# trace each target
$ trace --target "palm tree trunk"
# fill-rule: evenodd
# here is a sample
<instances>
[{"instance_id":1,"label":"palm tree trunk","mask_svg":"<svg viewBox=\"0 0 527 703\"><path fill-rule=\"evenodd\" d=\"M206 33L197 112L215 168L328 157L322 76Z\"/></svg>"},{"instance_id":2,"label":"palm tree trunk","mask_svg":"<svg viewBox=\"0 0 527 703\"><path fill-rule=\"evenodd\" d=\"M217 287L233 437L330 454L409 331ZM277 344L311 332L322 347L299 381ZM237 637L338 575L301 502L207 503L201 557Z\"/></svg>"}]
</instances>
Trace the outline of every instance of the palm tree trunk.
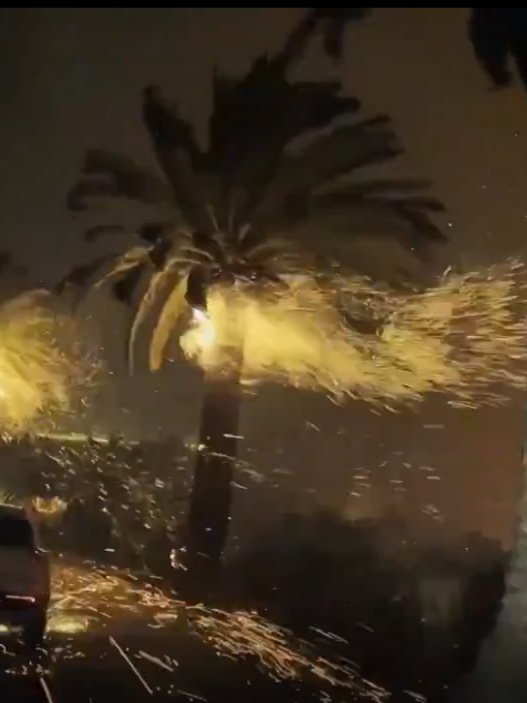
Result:
<instances>
[{"instance_id":1,"label":"palm tree trunk","mask_svg":"<svg viewBox=\"0 0 527 703\"><path fill-rule=\"evenodd\" d=\"M233 479L236 462L239 418L241 401L240 377L242 364L240 359L234 372L227 376L218 377L206 376L205 392L202 410L199 442L190 501L187 540L187 567L198 579L206 575L213 579L219 568L228 533L232 499Z\"/></svg>"},{"instance_id":2,"label":"palm tree trunk","mask_svg":"<svg viewBox=\"0 0 527 703\"><path fill-rule=\"evenodd\" d=\"M511 559L506 582L506 589L501 610L495 630L483 644L475 669L468 678L464 687L457 699L463 703L524 703L527 699L527 666L526 662L527 642L527 453L524 446L524 456L523 460L524 480L523 494L520 505L518 535Z\"/></svg>"}]
</instances>

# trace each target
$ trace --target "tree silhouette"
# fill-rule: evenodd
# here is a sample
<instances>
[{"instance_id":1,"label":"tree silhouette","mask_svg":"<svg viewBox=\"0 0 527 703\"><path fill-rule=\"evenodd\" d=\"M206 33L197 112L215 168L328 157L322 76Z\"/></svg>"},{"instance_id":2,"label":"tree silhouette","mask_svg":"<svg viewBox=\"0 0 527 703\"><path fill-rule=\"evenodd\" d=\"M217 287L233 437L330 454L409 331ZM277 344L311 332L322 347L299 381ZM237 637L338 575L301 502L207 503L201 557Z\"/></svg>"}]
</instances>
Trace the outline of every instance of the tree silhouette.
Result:
<instances>
[{"instance_id":1,"label":"tree silhouette","mask_svg":"<svg viewBox=\"0 0 527 703\"><path fill-rule=\"evenodd\" d=\"M287 273L302 271L302 259L293 243L307 225L318 226L322 239L332 232L336 212L341 222L349 222L349 237L354 237L353 220L360 211L374 216L378 231L421 256L429 243L445 239L429 215L443 209L440 202L421 193L426 183L406 180L361 180L357 178L363 168L391 162L402 150L387 115L355 120L360 104L356 98L342 95L340 82L290 81L287 71L301 58L311 37L328 24L330 15L320 10L316 23L311 12L289 35L282 50L272 56L259 56L246 75L238 79L213 72L213 104L206 151L198 144L191 126L153 85L143 93L143 116L163 178L143 170L129 157L94 149L86 153L82 178L67 195L71 210L85 210L94 199L121 198L160 207L160 219L144 224L137 232L136 244L123 254L117 252L77 268L58 284L59 292L74 284L85 290L108 281L116 298L134 308L128 341L128 359L132 369L138 331L150 313L156 313L149 354L151 370L161 367L170 336L189 315L191 309L206 315L208 288L218 283L252 289L260 285L287 286ZM243 358L239 358L237 368L225 374L207 374L196 465L189 515L187 549L190 562L218 564L226 540L236 453ZM104 230L99 226L88 229L87 236L91 240ZM173 215L163 216L169 206Z\"/></svg>"}]
</instances>

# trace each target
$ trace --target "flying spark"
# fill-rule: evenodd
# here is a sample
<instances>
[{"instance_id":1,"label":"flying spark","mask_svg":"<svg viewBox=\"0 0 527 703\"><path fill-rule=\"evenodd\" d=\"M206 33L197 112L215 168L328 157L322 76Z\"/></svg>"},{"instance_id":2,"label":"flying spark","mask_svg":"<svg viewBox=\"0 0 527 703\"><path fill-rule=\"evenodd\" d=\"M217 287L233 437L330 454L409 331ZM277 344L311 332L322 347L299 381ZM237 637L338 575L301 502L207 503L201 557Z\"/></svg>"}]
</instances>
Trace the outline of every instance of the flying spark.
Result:
<instances>
[{"instance_id":1,"label":"flying spark","mask_svg":"<svg viewBox=\"0 0 527 703\"><path fill-rule=\"evenodd\" d=\"M110 636L109 639L110 642L116 649L135 675L138 680L146 691L151 695L154 693L152 689L134 664L126 653L114 638Z\"/></svg>"}]
</instances>

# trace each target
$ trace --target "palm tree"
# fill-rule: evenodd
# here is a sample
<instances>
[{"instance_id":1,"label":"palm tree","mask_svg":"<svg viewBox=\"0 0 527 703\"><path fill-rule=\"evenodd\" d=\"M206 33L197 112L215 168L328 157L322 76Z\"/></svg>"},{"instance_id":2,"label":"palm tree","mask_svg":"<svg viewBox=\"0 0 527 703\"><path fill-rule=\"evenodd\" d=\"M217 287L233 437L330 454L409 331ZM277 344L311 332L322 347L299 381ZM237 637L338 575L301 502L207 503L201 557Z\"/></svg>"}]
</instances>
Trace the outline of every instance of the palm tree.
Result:
<instances>
[{"instance_id":1,"label":"palm tree","mask_svg":"<svg viewBox=\"0 0 527 703\"><path fill-rule=\"evenodd\" d=\"M128 341L128 361L132 368L138 331L153 309L158 310L150 347L150 369L160 368L170 336L185 314L206 315L208 288L217 283L250 288L258 285L287 286L287 273L298 272L302 262L292 242L308 226L317 225L325 237L338 220L351 228L358 211L374 216L377 229L420 256L430 242L444 239L429 214L443 209L438 201L417 191L425 186L424 182L358 179L361 169L391 161L402 151L387 115L357 120L360 104L357 98L342 96L340 82L289 81L287 71L304 53L307 35L306 20L302 20L276 55L257 58L244 78L236 79L214 73L208 149L202 151L190 126L153 86L143 92L143 116L163 178L145 171L128 157L99 150L87 151L81 181L68 193L69 208L79 212L95 199L127 199L160 207L160 220L145 223L136 233L137 244L124 253L114 253L77 268L59 284L59 291L74 283L85 289L108 280L117 299L135 308ZM187 551L192 564L205 554L207 563L218 564L226 541L236 451L243 359L241 354L236 367L223 374L206 374L198 451L189 513ZM105 229L98 225L87 230L88 240L97 236Z\"/></svg>"},{"instance_id":2,"label":"palm tree","mask_svg":"<svg viewBox=\"0 0 527 703\"><path fill-rule=\"evenodd\" d=\"M527 447L524 446L523 457L524 487L519 509L517 536L506 576L505 590L496 626L491 634L482 644L478 660L475 667L456 696L456 700L465 703L519 703L524 701L527 688L527 670L525 664L525 652L527 648L527 494L525 490L527 475Z\"/></svg>"}]
</instances>

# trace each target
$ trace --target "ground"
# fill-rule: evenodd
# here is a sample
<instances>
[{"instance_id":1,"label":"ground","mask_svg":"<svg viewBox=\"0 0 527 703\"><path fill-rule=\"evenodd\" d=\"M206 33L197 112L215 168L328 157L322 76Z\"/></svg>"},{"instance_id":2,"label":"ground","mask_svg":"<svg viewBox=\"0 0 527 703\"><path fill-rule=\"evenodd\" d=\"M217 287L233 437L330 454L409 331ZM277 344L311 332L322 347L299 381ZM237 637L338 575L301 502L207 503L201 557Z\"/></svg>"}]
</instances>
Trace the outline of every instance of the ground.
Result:
<instances>
[{"instance_id":1,"label":"ground","mask_svg":"<svg viewBox=\"0 0 527 703\"><path fill-rule=\"evenodd\" d=\"M217 656L203 644L177 633L123 634L116 636L99 633L95 635L78 634L71 636L50 635L44 651L29 659L20 646L10 643L0 656L0 663L4 671L0 679L2 694L10 692L6 700L18 700L30 703L70 703L100 703L118 695L122 701L165 700L214 701L235 700L267 701L320 700L321 687L312 683L299 685L289 682L277 682L264 673L259 671L251 661L239 661ZM366 700L366 696L348 691L344 697L347 701ZM342 700L341 695L334 698L328 694L324 700Z\"/></svg>"},{"instance_id":2,"label":"ground","mask_svg":"<svg viewBox=\"0 0 527 703\"><path fill-rule=\"evenodd\" d=\"M243 671L236 675L235 667L226 663L218 668L214 660L205 664L202 653L197 653L178 637L168 638L156 635L134 636L123 634L120 638L100 634L95 636L79 635L74 636L50 637L45 650L39 656L40 662L27 660L20 650L17 654L13 647L2 654L2 665L7 670L1 681L2 690L13 694L8 700L17 700L53 703L68 701L83 703L104 701L117 694L121 700L172 700L176 693L180 699L218 701L230 698L233 694L242 693L251 685ZM263 676L253 677L253 684L258 692L270 696L274 685ZM204 664L208 675L203 677Z\"/></svg>"},{"instance_id":3,"label":"ground","mask_svg":"<svg viewBox=\"0 0 527 703\"><path fill-rule=\"evenodd\" d=\"M203 700L212 703L227 700L296 701L403 703L445 700L448 688L461 680L462 671L470 668L485 629L473 624L491 616L476 603L493 584L493 579L472 580L466 592L472 606L461 620L448 627L449 609L458 602L459 569L435 574L431 570L421 587L420 606L396 589L389 571L361 573L361 561L356 555L352 573L343 571L342 562L336 575L331 562L311 563L312 570L290 573L291 581L280 579L281 569L262 555L248 564L256 579L280 594L276 600L264 590L255 601L254 584L245 579L245 594L238 590L212 604L187 603L163 579L65 556L52 555L52 594L45 647L31 655L13 633L0 632L0 690L13 694L7 699L39 703L98 703L118 694L125 700ZM296 562L289 548L287 563ZM449 584L454 595L446 595ZM331 588L337 580L338 592Z\"/></svg>"},{"instance_id":4,"label":"ground","mask_svg":"<svg viewBox=\"0 0 527 703\"><path fill-rule=\"evenodd\" d=\"M321 653L254 612L243 610L221 610L201 605L190 606L160 587L156 580L143 580L115 570L103 570L82 562L72 563L54 560L53 593L45 647L31 655L13 633L4 632L0 644L1 690L13 695L7 699L52 703L71 701L78 703L98 703L118 694L123 700L203 700L212 702L250 697L251 701L332 700L383 700L383 690L361 679L346 663L325 661Z\"/></svg>"}]
</instances>

